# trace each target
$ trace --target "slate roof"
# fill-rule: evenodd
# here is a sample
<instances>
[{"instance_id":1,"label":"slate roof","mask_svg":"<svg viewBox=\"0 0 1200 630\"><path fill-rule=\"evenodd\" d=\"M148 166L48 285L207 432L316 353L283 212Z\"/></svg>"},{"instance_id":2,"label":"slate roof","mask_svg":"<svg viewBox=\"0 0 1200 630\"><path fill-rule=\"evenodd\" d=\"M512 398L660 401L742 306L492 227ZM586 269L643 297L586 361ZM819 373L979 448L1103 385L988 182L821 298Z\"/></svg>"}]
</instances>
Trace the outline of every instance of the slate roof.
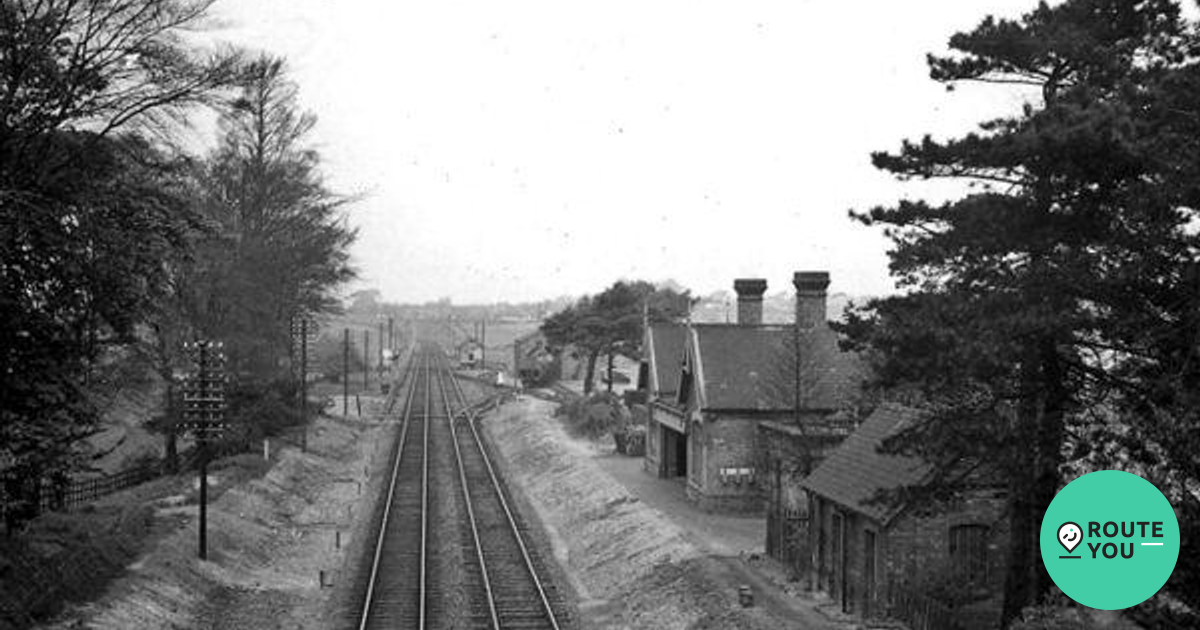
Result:
<instances>
[{"instance_id":1,"label":"slate roof","mask_svg":"<svg viewBox=\"0 0 1200 630\"><path fill-rule=\"evenodd\" d=\"M855 511L884 522L895 513L896 507L872 500L881 491L920 483L931 470L930 465L918 458L884 454L877 451L885 438L898 432L918 417L918 411L898 405L888 404L879 407L801 483L802 487Z\"/></svg>"},{"instance_id":2,"label":"slate roof","mask_svg":"<svg viewBox=\"0 0 1200 630\"><path fill-rule=\"evenodd\" d=\"M788 326L749 326L733 324L693 324L691 342L696 364L694 369L700 389L698 393L702 407L708 409L762 410L766 411L789 410L794 407L783 397L773 392L781 378L778 366L792 337L792 328Z\"/></svg>"},{"instance_id":3,"label":"slate roof","mask_svg":"<svg viewBox=\"0 0 1200 630\"><path fill-rule=\"evenodd\" d=\"M705 409L727 409L773 411L787 411L795 408L790 365L794 328L788 325L693 324L693 351L696 355L696 373L700 379L700 402ZM836 410L853 395L860 382L863 368L857 356L840 350L836 332L826 326L802 332L800 346L803 396L801 408L824 411Z\"/></svg>"},{"instance_id":4,"label":"slate roof","mask_svg":"<svg viewBox=\"0 0 1200 630\"><path fill-rule=\"evenodd\" d=\"M647 328L650 368L653 372L652 377L657 384L657 393L663 397L673 396L678 392L684 344L687 332L686 326L682 324L659 323L651 325Z\"/></svg>"}]
</instances>

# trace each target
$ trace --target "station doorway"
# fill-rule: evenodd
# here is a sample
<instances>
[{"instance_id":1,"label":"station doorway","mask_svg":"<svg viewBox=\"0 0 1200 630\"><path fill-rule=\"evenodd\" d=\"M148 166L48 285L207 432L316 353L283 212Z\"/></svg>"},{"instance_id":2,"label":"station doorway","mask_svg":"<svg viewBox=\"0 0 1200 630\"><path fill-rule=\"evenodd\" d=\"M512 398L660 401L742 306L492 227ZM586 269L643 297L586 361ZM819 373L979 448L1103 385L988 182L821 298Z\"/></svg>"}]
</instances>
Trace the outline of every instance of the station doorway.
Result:
<instances>
[{"instance_id":1,"label":"station doorway","mask_svg":"<svg viewBox=\"0 0 1200 630\"><path fill-rule=\"evenodd\" d=\"M662 464L663 476L667 478L686 477L687 473L687 435L664 426L662 444Z\"/></svg>"}]
</instances>

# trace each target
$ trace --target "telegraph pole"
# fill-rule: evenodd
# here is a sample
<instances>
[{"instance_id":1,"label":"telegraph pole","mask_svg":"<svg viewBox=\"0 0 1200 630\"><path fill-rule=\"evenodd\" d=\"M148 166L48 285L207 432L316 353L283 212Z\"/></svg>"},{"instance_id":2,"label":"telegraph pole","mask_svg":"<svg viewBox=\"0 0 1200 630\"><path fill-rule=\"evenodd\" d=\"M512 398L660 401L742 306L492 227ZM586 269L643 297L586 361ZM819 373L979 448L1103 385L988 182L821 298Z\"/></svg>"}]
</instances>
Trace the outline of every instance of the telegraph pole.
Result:
<instances>
[{"instance_id":1,"label":"telegraph pole","mask_svg":"<svg viewBox=\"0 0 1200 630\"><path fill-rule=\"evenodd\" d=\"M378 342L380 347L378 361L378 370L382 378L383 370L383 363L384 333L382 320L378 325Z\"/></svg>"},{"instance_id":2,"label":"telegraph pole","mask_svg":"<svg viewBox=\"0 0 1200 630\"><path fill-rule=\"evenodd\" d=\"M369 381L370 363L369 358L370 352L369 327L363 330L363 385L364 392L369 389Z\"/></svg>"},{"instance_id":3,"label":"telegraph pole","mask_svg":"<svg viewBox=\"0 0 1200 630\"><path fill-rule=\"evenodd\" d=\"M224 428L224 415L226 407L225 391L226 377L224 373L225 356L222 343L203 340L185 344L185 350L194 357L198 369L185 381L183 401L185 426L196 437L199 457L199 486L198 557L202 560L207 560L207 490L208 442Z\"/></svg>"},{"instance_id":4,"label":"telegraph pole","mask_svg":"<svg viewBox=\"0 0 1200 630\"><path fill-rule=\"evenodd\" d=\"M343 415L348 418L349 371L350 341L350 330L347 326L344 330L343 359Z\"/></svg>"},{"instance_id":5,"label":"telegraph pole","mask_svg":"<svg viewBox=\"0 0 1200 630\"><path fill-rule=\"evenodd\" d=\"M394 352L395 348L394 339L394 320L393 316L388 316L388 348Z\"/></svg>"},{"instance_id":6,"label":"telegraph pole","mask_svg":"<svg viewBox=\"0 0 1200 630\"><path fill-rule=\"evenodd\" d=\"M294 342L299 352L299 367L298 374L300 386L301 444L302 453L307 451L307 387L308 347L310 339L315 333L315 322L304 312L293 317L292 326L292 331Z\"/></svg>"}]
</instances>

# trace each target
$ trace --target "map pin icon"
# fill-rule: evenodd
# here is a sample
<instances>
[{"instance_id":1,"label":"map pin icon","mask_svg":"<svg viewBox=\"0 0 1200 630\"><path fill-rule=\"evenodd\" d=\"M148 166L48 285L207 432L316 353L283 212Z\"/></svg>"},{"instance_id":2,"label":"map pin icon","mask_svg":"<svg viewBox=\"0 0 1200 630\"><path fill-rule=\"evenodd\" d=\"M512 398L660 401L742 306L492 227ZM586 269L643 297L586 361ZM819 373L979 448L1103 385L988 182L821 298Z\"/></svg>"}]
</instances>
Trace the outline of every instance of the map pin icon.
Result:
<instances>
[{"instance_id":1,"label":"map pin icon","mask_svg":"<svg viewBox=\"0 0 1200 630\"><path fill-rule=\"evenodd\" d=\"M1061 545L1070 553L1079 545L1082 539L1082 531L1079 525L1072 522L1064 522L1058 529L1057 534L1057 538Z\"/></svg>"}]
</instances>

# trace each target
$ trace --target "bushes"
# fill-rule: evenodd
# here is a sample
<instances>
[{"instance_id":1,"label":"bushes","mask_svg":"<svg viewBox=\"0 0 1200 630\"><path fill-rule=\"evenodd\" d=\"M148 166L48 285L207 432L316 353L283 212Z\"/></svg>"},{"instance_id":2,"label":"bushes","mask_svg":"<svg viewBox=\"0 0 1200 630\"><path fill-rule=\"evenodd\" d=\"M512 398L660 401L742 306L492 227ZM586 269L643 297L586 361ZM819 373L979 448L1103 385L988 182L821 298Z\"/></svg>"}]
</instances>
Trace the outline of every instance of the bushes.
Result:
<instances>
[{"instance_id":1,"label":"bushes","mask_svg":"<svg viewBox=\"0 0 1200 630\"><path fill-rule=\"evenodd\" d=\"M621 454L633 457L645 456L646 444L646 429L645 425L633 424L629 424L613 432L613 436L616 447L616 451Z\"/></svg>"},{"instance_id":2,"label":"bushes","mask_svg":"<svg viewBox=\"0 0 1200 630\"><path fill-rule=\"evenodd\" d=\"M154 535L153 505L147 504L119 506L112 505L71 513L52 513L42 516L21 539L0 540L0 628L25 628L56 614L66 601L83 601L97 597L111 580L141 551L146 539Z\"/></svg>"},{"instance_id":3,"label":"bushes","mask_svg":"<svg viewBox=\"0 0 1200 630\"><path fill-rule=\"evenodd\" d=\"M577 437L597 438L622 428L631 421L629 413L618 396L607 392L600 392L585 398L575 399L560 406L556 414L564 419L568 432Z\"/></svg>"},{"instance_id":4,"label":"bushes","mask_svg":"<svg viewBox=\"0 0 1200 630\"><path fill-rule=\"evenodd\" d=\"M957 608L995 596L980 579L974 578L962 567L950 562L939 562L928 566L916 580L915 589L919 594L929 597L952 608Z\"/></svg>"},{"instance_id":5,"label":"bushes","mask_svg":"<svg viewBox=\"0 0 1200 630\"><path fill-rule=\"evenodd\" d=\"M595 439L611 434L618 453L633 456L644 456L646 423L644 413L635 418L620 396L607 392L593 394L589 397L575 399L560 406L555 414L564 419L564 423L569 433L577 437Z\"/></svg>"},{"instance_id":6,"label":"bushes","mask_svg":"<svg viewBox=\"0 0 1200 630\"><path fill-rule=\"evenodd\" d=\"M239 381L229 387L227 397L226 429L213 447L218 452L237 452L249 445L260 441L265 437L275 436L302 421L297 404L297 385L288 378L270 381Z\"/></svg>"}]
</instances>

